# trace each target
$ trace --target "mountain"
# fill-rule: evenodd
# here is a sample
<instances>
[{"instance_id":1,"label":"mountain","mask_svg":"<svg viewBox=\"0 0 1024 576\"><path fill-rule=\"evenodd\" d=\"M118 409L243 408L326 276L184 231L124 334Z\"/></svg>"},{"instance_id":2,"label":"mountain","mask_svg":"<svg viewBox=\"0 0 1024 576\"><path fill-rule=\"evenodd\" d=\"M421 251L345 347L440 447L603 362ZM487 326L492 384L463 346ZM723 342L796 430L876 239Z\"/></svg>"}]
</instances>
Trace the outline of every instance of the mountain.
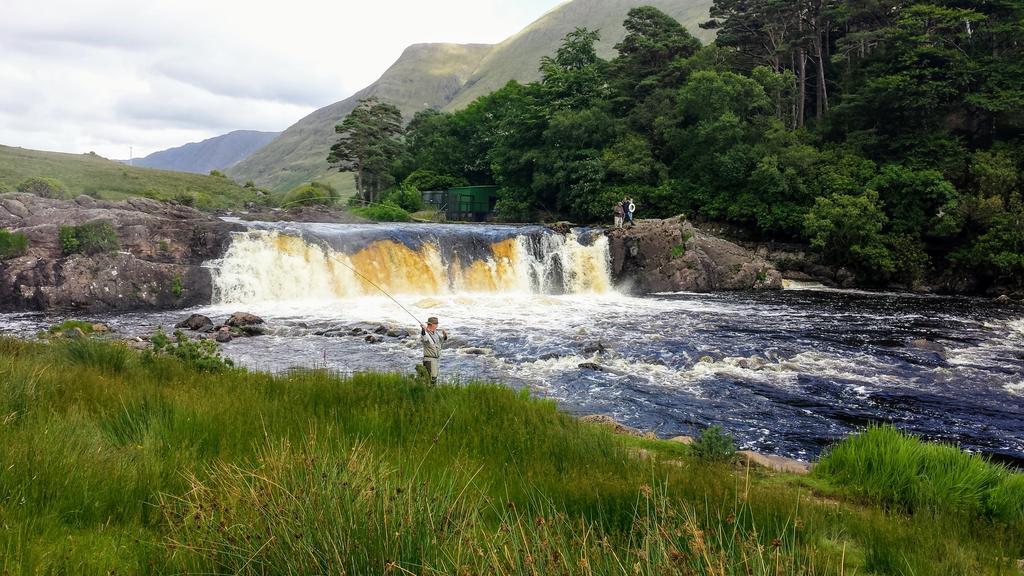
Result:
<instances>
[{"instance_id":1,"label":"mountain","mask_svg":"<svg viewBox=\"0 0 1024 576\"><path fill-rule=\"evenodd\" d=\"M265 132L246 130L239 130L209 139L153 153L143 158L133 160L131 165L159 169L206 174L213 170L222 170L246 158L281 134L277 132Z\"/></svg>"},{"instance_id":2,"label":"mountain","mask_svg":"<svg viewBox=\"0 0 1024 576\"><path fill-rule=\"evenodd\" d=\"M139 196L162 200L174 200L194 205L201 209L238 208L257 199L255 191L241 187L228 178L131 166L93 154L73 154L41 151L0 145L0 193L15 191L18 185L28 179L37 177L57 179L65 185L69 198L84 194L107 200L119 200Z\"/></svg>"},{"instance_id":3,"label":"mountain","mask_svg":"<svg viewBox=\"0 0 1024 576\"><path fill-rule=\"evenodd\" d=\"M421 44L412 46L373 84L347 99L318 110L299 121L266 146L226 171L237 181L253 180L260 187L283 191L301 183L320 178L327 172L326 155L337 137L333 128L364 98L374 96L398 106L407 118L423 108L458 109L513 80L527 82L539 78L538 66L542 56L554 54L567 33L578 27L601 30L601 40L598 47L601 56L608 58L615 56L614 47L625 35L622 24L630 8L646 5L654 6L680 21L696 36L706 42L713 38L713 32L699 29L698 24L707 19L712 0L572 0L553 9L518 33L496 45Z\"/></svg>"},{"instance_id":4,"label":"mountain","mask_svg":"<svg viewBox=\"0 0 1024 576\"><path fill-rule=\"evenodd\" d=\"M362 99L374 96L397 106L408 119L418 111L427 108L443 108L458 93L490 49L491 45L417 44L406 49L398 60L374 83L346 99L315 111L290 127L270 143L243 161L228 169L227 173L237 181L253 180L260 187L283 191L323 175L328 169L326 158L330 147L337 137L334 129Z\"/></svg>"},{"instance_id":5,"label":"mountain","mask_svg":"<svg viewBox=\"0 0 1024 576\"><path fill-rule=\"evenodd\" d=\"M575 0L556 7L518 33L494 46L457 96L446 107L449 111L466 106L478 98L502 87L510 80L528 82L540 79L539 62L543 56L553 55L561 44L564 36L578 27L600 31L600 41L596 47L601 58L611 59L616 55L614 47L625 35L623 23L630 9L639 6L653 6L679 21L696 37L706 44L714 39L714 31L700 29L698 25L709 18L712 0Z\"/></svg>"}]
</instances>

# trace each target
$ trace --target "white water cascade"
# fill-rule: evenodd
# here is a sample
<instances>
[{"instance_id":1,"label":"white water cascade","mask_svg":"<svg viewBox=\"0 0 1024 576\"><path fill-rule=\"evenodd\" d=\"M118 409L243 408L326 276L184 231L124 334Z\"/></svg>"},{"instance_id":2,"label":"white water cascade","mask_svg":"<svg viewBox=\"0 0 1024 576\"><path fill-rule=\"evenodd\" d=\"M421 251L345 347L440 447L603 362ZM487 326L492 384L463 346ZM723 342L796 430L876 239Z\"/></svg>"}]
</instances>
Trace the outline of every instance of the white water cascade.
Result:
<instances>
[{"instance_id":1,"label":"white water cascade","mask_svg":"<svg viewBox=\"0 0 1024 576\"><path fill-rule=\"evenodd\" d=\"M540 228L478 227L397 225L366 227L319 224L303 228L251 230L237 235L223 258L213 264L214 303L235 303L336 300L377 293L375 288L361 276L393 294L439 295L469 293L532 293L555 294L603 293L612 290L607 237L598 234L587 243L578 233L559 234Z\"/></svg>"}]
</instances>

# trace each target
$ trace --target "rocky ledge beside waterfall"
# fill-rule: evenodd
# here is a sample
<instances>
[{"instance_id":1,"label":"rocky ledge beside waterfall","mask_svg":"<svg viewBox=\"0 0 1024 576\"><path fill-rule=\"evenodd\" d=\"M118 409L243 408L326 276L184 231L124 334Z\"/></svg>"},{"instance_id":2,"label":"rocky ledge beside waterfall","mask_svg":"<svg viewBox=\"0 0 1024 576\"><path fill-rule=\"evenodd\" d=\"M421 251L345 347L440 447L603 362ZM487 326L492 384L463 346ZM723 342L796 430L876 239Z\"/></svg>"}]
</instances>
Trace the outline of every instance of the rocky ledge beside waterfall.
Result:
<instances>
[{"instance_id":1,"label":"rocky ledge beside waterfall","mask_svg":"<svg viewBox=\"0 0 1024 576\"><path fill-rule=\"evenodd\" d=\"M20 249L4 255L0 263L0 310L82 311L95 312L138 309L169 309L209 303L212 289L209 271L200 266L204 261L221 256L229 243L231 231L243 229L188 207L139 198L119 202L101 201L84 195L70 201L44 198L28 194L0 194L0 227L22 239ZM102 250L76 250L72 227L91 225L93 231L112 230L117 239Z\"/></svg>"},{"instance_id":2,"label":"rocky ledge beside waterfall","mask_svg":"<svg viewBox=\"0 0 1024 576\"><path fill-rule=\"evenodd\" d=\"M633 226L608 230L608 234L613 278L620 289L641 293L680 291L705 292L720 290L782 289L782 275L769 261L749 250L730 242L703 232L681 217L662 220L638 220Z\"/></svg>"}]
</instances>

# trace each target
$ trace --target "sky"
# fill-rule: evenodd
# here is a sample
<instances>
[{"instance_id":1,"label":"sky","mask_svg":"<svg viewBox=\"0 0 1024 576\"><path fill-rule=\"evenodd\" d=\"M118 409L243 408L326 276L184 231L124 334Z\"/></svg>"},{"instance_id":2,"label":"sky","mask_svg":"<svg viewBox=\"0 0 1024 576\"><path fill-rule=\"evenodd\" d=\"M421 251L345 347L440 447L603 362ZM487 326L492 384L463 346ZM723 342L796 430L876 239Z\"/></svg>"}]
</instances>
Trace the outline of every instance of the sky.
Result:
<instances>
[{"instance_id":1,"label":"sky","mask_svg":"<svg viewBox=\"0 0 1024 576\"><path fill-rule=\"evenodd\" d=\"M240 129L281 131L317 108L339 101L376 80L409 44L427 42L498 43L559 4L561 0L333 0L0 0L0 144L74 153L94 152L115 160L136 157Z\"/></svg>"}]
</instances>

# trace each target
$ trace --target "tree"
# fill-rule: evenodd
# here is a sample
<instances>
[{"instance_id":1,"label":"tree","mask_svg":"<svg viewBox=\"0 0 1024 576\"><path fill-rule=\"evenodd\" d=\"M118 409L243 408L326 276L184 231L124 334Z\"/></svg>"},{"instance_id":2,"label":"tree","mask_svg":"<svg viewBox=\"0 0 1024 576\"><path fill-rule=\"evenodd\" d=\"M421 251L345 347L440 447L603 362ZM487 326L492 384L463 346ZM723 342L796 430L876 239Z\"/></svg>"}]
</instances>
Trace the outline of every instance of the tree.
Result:
<instances>
[{"instance_id":1,"label":"tree","mask_svg":"<svg viewBox=\"0 0 1024 576\"><path fill-rule=\"evenodd\" d=\"M829 261L852 269L863 278L878 278L895 271L895 264L882 232L887 219L879 204L877 192L869 191L862 195L855 196L838 194L825 198L817 198L814 205L805 218L805 233L812 245L820 249Z\"/></svg>"},{"instance_id":2,"label":"tree","mask_svg":"<svg viewBox=\"0 0 1024 576\"><path fill-rule=\"evenodd\" d=\"M395 180L391 173L394 163L399 157L403 149L401 138L403 133L401 113L394 105L381 102L374 97L360 101L356 108L335 129L341 136L331 149L328 160L331 165L342 170L352 170L355 174L357 192L361 200L374 202L380 192L394 184Z\"/></svg>"},{"instance_id":3,"label":"tree","mask_svg":"<svg viewBox=\"0 0 1024 576\"><path fill-rule=\"evenodd\" d=\"M701 49L700 41L693 37L680 23L656 8L649 6L631 8L624 23L626 34L622 41L614 46L619 55L610 65L608 74L613 90L613 100L620 113L627 113L638 103L660 88L665 87L668 79L679 71L671 65L678 60L691 57Z\"/></svg>"},{"instance_id":4,"label":"tree","mask_svg":"<svg viewBox=\"0 0 1024 576\"><path fill-rule=\"evenodd\" d=\"M597 56L595 44L600 38L599 31L591 31L584 28L578 28L567 34L554 57L545 56L541 59L540 68L542 76L540 85L545 97L547 108L553 111L572 109L576 110L588 107L607 98L606 85L603 78L607 64Z\"/></svg>"}]
</instances>

